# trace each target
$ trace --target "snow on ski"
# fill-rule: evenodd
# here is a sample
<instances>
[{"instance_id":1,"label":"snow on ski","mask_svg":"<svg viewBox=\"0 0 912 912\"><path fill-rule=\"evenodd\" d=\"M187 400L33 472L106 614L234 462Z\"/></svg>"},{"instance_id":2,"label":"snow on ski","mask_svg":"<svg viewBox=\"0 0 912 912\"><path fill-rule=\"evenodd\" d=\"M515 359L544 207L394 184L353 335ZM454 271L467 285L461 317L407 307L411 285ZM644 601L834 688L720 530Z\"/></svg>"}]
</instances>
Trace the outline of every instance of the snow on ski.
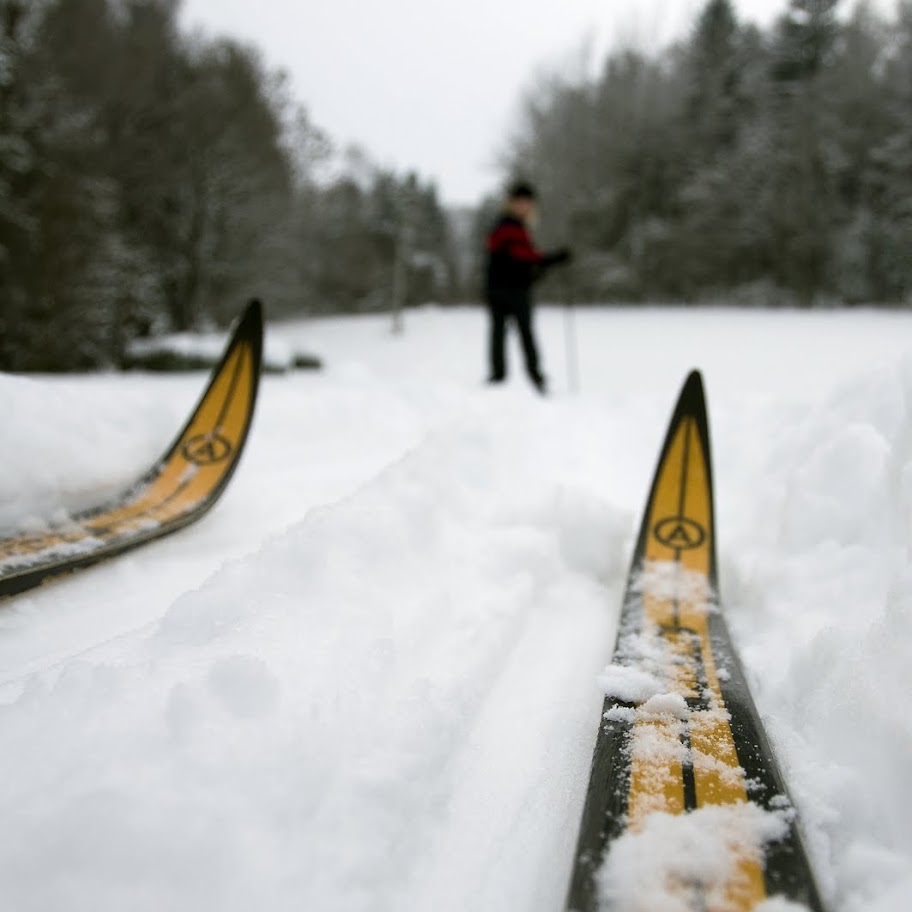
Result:
<instances>
[{"instance_id":1,"label":"snow on ski","mask_svg":"<svg viewBox=\"0 0 912 912\"><path fill-rule=\"evenodd\" d=\"M65 523L40 532L22 532L0 541L0 597L26 591L54 575L81 568L178 530L198 519L218 500L238 464L251 425L259 383L263 332L262 309L258 300L249 302L198 405L168 451L144 477L111 501L73 516Z\"/></svg>"},{"instance_id":2,"label":"snow on ski","mask_svg":"<svg viewBox=\"0 0 912 912\"><path fill-rule=\"evenodd\" d=\"M613 661L602 678L606 697L593 758L566 908L578 912L610 909L616 912L672 907L714 912L749 912L769 898L781 897L817 912L823 909L790 802L718 605L712 476L708 425L701 375L693 371L684 385L662 449L631 565Z\"/></svg>"}]
</instances>

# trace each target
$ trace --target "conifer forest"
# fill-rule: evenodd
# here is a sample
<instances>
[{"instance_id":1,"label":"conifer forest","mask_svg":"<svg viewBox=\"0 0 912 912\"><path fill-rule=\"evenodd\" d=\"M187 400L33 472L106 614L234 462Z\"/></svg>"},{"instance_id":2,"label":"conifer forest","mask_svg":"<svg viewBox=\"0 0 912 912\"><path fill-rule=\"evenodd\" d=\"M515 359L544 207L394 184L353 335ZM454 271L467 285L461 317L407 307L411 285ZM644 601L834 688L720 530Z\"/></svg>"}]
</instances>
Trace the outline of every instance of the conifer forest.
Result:
<instances>
[{"instance_id":1,"label":"conifer forest","mask_svg":"<svg viewBox=\"0 0 912 912\"><path fill-rule=\"evenodd\" d=\"M499 185L471 211L448 209L433 182L417 170L398 173L373 162L369 150L340 146L307 114L306 99L293 96L286 78L253 45L182 31L175 0L0 0L0 371L50 371L118 367L134 337L225 325L247 296L261 296L275 317L389 310L398 284L407 305L473 303L479 298L482 235L499 203ZM766 30L739 19L730 0L709 0L684 39L654 52L621 47L573 74L556 69L529 82L508 138L496 137L502 182L521 176L539 187L543 212L542 243L569 243L575 252L571 293L578 304L697 303L768 307L905 306L912 297L912 1L899 2L892 17L836 0L784 0L781 16ZM421 130L420 112L402 129Z\"/></svg>"}]
</instances>

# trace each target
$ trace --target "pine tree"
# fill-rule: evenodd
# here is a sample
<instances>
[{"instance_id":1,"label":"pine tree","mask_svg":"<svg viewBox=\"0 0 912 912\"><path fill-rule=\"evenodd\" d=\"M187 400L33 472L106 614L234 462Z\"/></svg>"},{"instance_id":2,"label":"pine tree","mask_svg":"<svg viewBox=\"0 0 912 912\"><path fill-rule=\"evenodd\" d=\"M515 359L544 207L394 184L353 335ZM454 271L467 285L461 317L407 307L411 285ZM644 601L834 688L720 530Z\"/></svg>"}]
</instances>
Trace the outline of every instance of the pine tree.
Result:
<instances>
[{"instance_id":1,"label":"pine tree","mask_svg":"<svg viewBox=\"0 0 912 912\"><path fill-rule=\"evenodd\" d=\"M799 83L812 78L825 66L835 46L839 30L835 12L841 0L790 0L788 12L780 22L776 45L777 55L774 77L782 84Z\"/></svg>"},{"instance_id":2,"label":"pine tree","mask_svg":"<svg viewBox=\"0 0 912 912\"><path fill-rule=\"evenodd\" d=\"M730 0L710 0L699 17L687 56L688 88L686 115L695 154L706 158L731 145L736 138L740 105L739 89L741 66L739 50L740 31Z\"/></svg>"},{"instance_id":3,"label":"pine tree","mask_svg":"<svg viewBox=\"0 0 912 912\"><path fill-rule=\"evenodd\" d=\"M833 161L828 155L827 131L832 99L822 87L822 78L833 63L839 28L835 13L839 0L791 0L789 11L780 21L773 43L774 63L772 74L777 100L772 112L772 124L776 137L775 154L769 163L772 192L772 207L769 213L774 235L773 275L776 283L794 290L805 305L811 305L820 296L835 291L833 262L838 204L833 177Z\"/></svg>"}]
</instances>

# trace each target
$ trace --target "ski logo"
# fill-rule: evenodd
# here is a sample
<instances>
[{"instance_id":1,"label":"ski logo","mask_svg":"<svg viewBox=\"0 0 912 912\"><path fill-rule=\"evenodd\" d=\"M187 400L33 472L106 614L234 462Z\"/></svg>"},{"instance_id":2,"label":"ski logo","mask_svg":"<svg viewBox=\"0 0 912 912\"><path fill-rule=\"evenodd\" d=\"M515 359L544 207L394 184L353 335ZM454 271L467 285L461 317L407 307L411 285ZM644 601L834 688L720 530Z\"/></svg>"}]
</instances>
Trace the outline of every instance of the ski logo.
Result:
<instances>
[{"instance_id":1,"label":"ski logo","mask_svg":"<svg viewBox=\"0 0 912 912\"><path fill-rule=\"evenodd\" d=\"M669 517L658 522L654 527L653 534L658 541L667 547L681 551L699 548L706 541L707 535L706 530L698 523L685 517Z\"/></svg>"},{"instance_id":2,"label":"ski logo","mask_svg":"<svg viewBox=\"0 0 912 912\"><path fill-rule=\"evenodd\" d=\"M227 439L216 432L196 436L187 441L182 450L184 457L189 461L201 466L213 465L223 461L229 457L233 451L232 445Z\"/></svg>"}]
</instances>

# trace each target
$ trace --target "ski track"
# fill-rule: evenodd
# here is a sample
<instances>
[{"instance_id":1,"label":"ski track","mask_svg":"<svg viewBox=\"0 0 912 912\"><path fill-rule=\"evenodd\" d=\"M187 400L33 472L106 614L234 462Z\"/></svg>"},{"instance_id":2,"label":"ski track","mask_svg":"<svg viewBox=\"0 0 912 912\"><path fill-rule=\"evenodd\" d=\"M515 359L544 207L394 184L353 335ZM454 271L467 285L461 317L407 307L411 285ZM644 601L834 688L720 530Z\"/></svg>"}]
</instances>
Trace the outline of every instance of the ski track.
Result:
<instances>
[{"instance_id":1,"label":"ski track","mask_svg":"<svg viewBox=\"0 0 912 912\"><path fill-rule=\"evenodd\" d=\"M481 388L482 315L431 310L408 315L406 335L394 338L379 318L315 321L274 329L285 345L320 353L330 368L323 374L265 378L248 450L221 503L194 528L4 603L0 614L0 800L9 835L0 837L0 905L23 912L59 909L318 909L322 912L516 909L531 912L561 909L601 700L596 678L609 659L631 539L675 394L689 367L705 369L714 449L723 606L807 833L811 855L833 912L904 912L912 887L912 802L904 783L912 745L912 719L903 697L912 686L902 644L912 636L912 407L912 361L904 358L910 318L903 314L753 314L632 310L578 314L584 395L572 399L561 391L561 313L544 310L539 320L557 395L542 404L518 378L504 390ZM0 419L19 430L0 494L0 525L82 507L128 483L164 450L205 383L197 377L0 378Z\"/></svg>"}]
</instances>

